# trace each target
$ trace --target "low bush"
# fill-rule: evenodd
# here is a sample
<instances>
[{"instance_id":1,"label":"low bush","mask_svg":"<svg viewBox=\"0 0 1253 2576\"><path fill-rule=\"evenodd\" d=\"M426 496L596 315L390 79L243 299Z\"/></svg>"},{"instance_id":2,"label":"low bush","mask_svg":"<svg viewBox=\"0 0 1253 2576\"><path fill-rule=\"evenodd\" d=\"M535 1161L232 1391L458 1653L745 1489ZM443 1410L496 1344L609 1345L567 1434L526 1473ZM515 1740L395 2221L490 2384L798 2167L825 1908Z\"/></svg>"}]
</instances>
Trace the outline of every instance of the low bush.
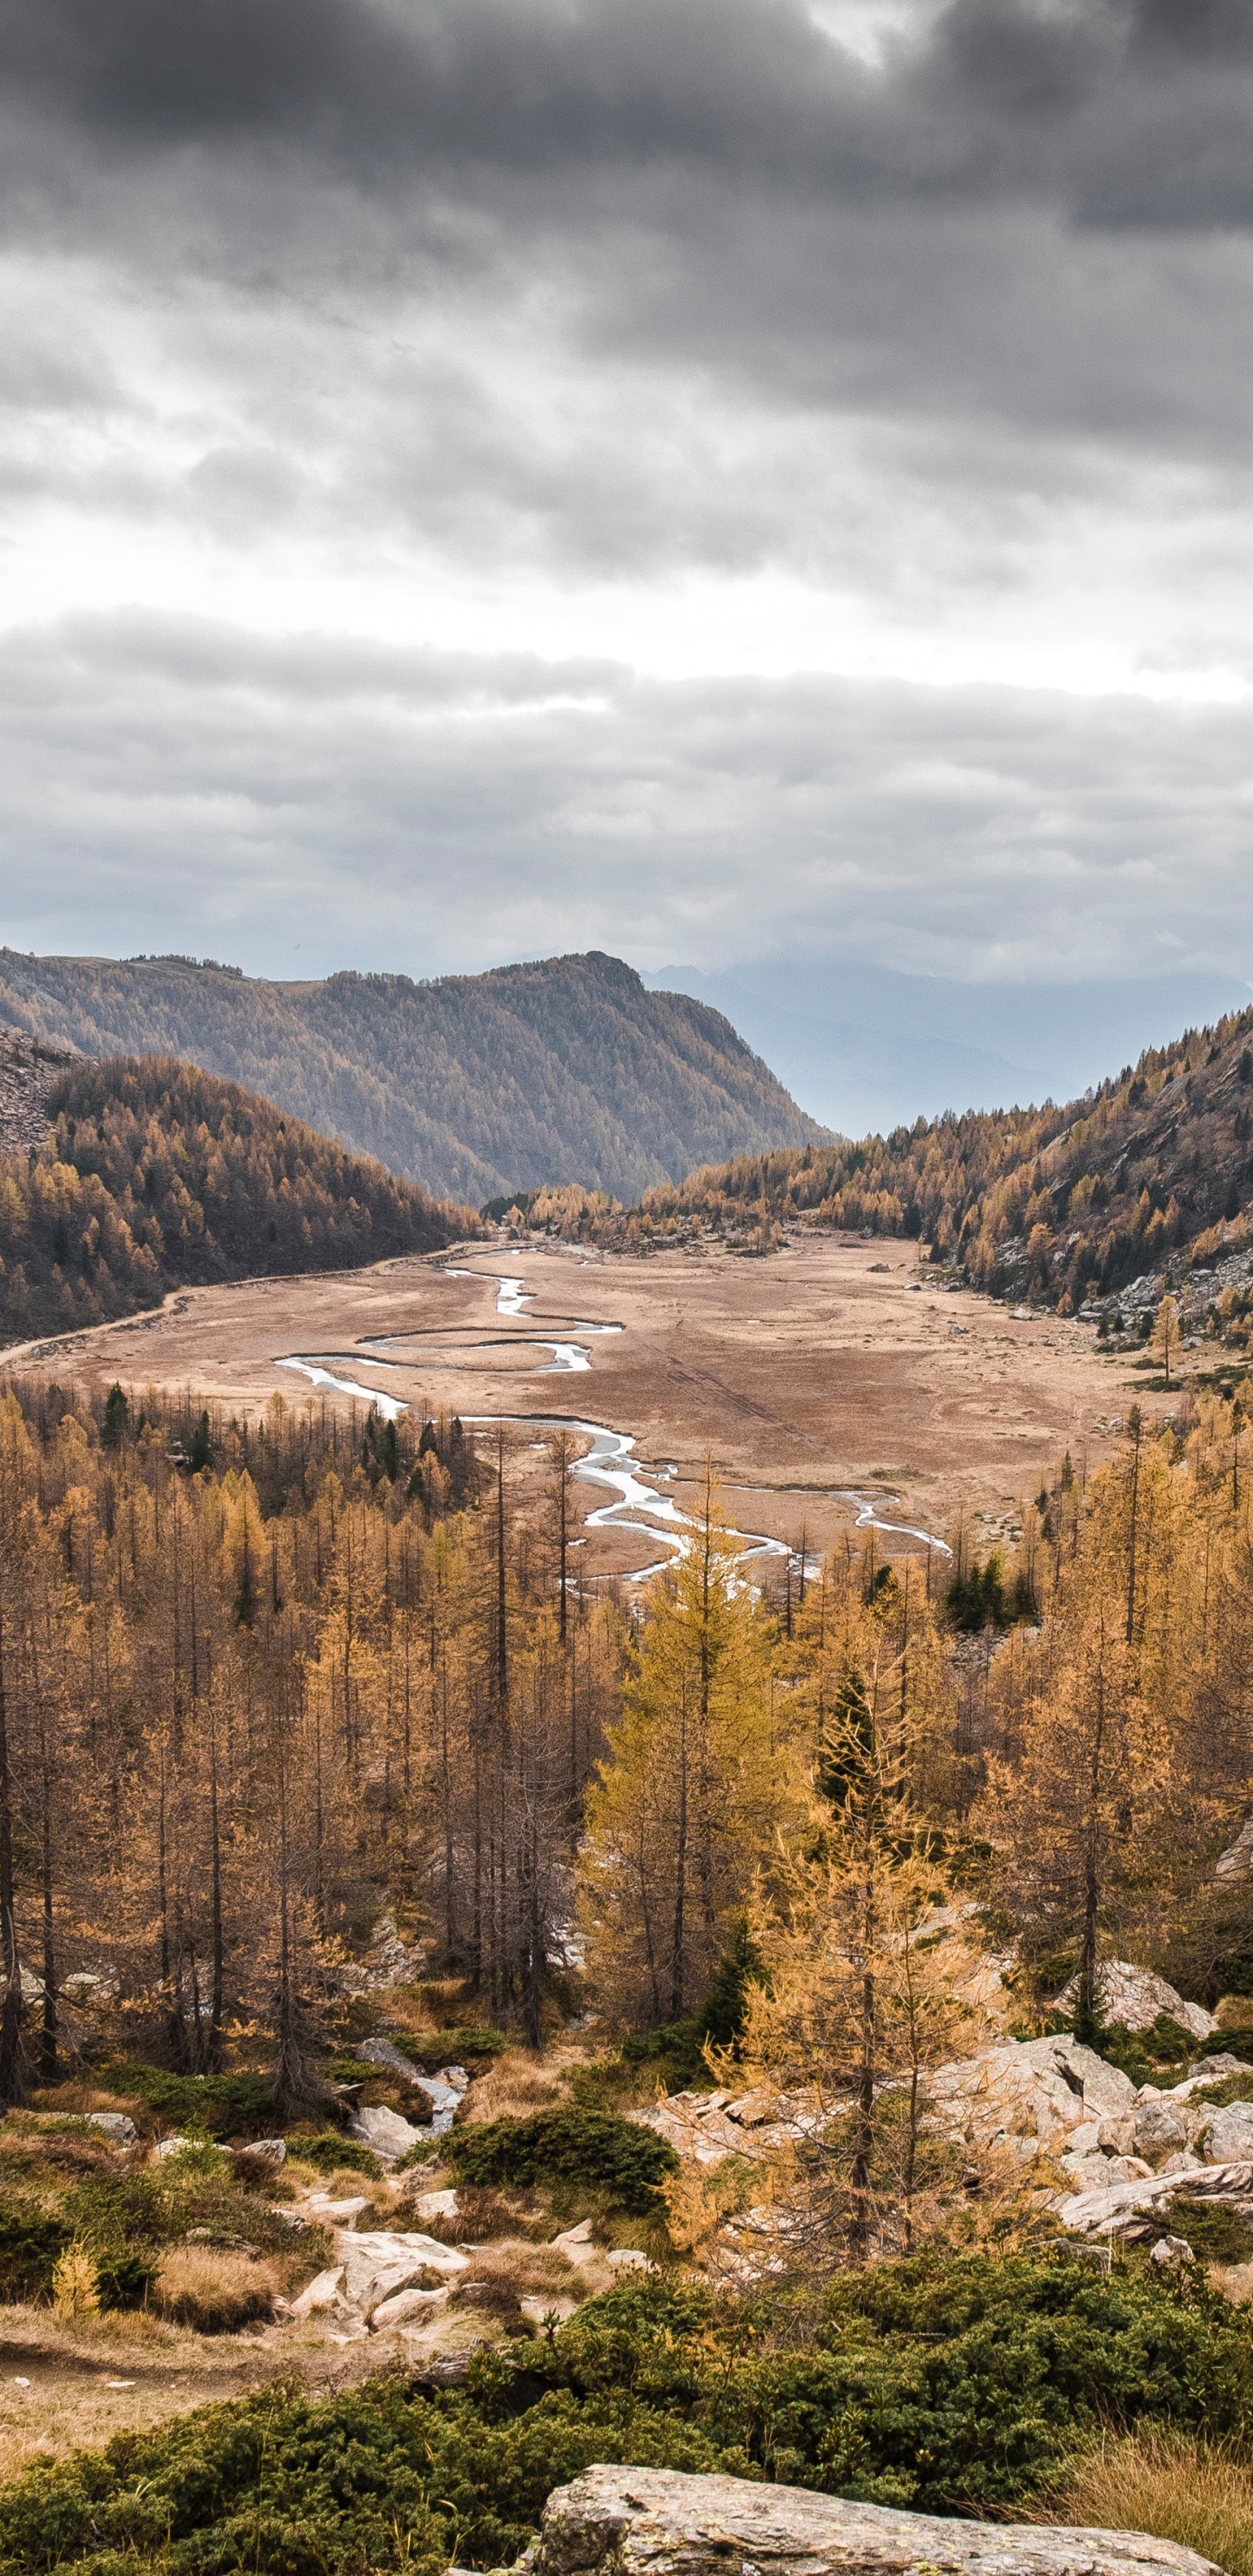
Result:
<instances>
[{"instance_id":1,"label":"low bush","mask_svg":"<svg viewBox=\"0 0 1253 2576\"><path fill-rule=\"evenodd\" d=\"M362 2142L331 2131L307 2137L298 2133L288 2136L288 2146L291 2154L324 2175L339 2171L355 2173L376 2179L382 2169L377 2155Z\"/></svg>"},{"instance_id":2,"label":"low bush","mask_svg":"<svg viewBox=\"0 0 1253 2576\"><path fill-rule=\"evenodd\" d=\"M557 2182L603 2193L610 2204L634 2215L649 2215L657 2210L659 2184L679 2166L674 2150L653 2131L614 2116L558 2106L526 2118L505 2117L483 2125L454 2128L441 2142L441 2158L458 2178L475 2185L524 2188Z\"/></svg>"},{"instance_id":3,"label":"low bush","mask_svg":"<svg viewBox=\"0 0 1253 2576\"><path fill-rule=\"evenodd\" d=\"M488 2027L460 2026L429 2033L396 2032L396 2045L422 2071L434 2073L442 2065L482 2065L503 2053L512 2044L506 2034Z\"/></svg>"},{"instance_id":4,"label":"low bush","mask_svg":"<svg viewBox=\"0 0 1253 2576\"><path fill-rule=\"evenodd\" d=\"M584 2306L564 2328L474 2359L464 2391L437 2391L391 2376L321 2401L282 2387L114 2441L104 2453L36 2466L0 2495L0 2576L38 2576L88 2560L98 2576L438 2576L448 2563L499 2567L521 2548L549 2493L595 2459L723 2471L921 2510L1003 2517L1056 2502L1080 2445L1167 2432L1211 2455L1253 2433L1253 2353L1246 2318L1195 2277L1158 2278L1146 2261L1108 2278L1062 2250L1046 2258L919 2258L840 2277L815 2312L642 2279ZM1104 2518L1146 2522L1128 2500Z\"/></svg>"},{"instance_id":5,"label":"low bush","mask_svg":"<svg viewBox=\"0 0 1253 2576\"><path fill-rule=\"evenodd\" d=\"M160 2120L184 2130L206 2132L212 2137L273 2135L277 2124L271 2077L255 2073L185 2075L152 2066L116 2063L101 2070L101 2082L110 2093L141 2104Z\"/></svg>"},{"instance_id":6,"label":"low bush","mask_svg":"<svg viewBox=\"0 0 1253 2576\"><path fill-rule=\"evenodd\" d=\"M56 2265L73 2240L73 2230L58 2220L19 2203L6 2193L0 2204L0 2302L13 2303L48 2298Z\"/></svg>"}]
</instances>

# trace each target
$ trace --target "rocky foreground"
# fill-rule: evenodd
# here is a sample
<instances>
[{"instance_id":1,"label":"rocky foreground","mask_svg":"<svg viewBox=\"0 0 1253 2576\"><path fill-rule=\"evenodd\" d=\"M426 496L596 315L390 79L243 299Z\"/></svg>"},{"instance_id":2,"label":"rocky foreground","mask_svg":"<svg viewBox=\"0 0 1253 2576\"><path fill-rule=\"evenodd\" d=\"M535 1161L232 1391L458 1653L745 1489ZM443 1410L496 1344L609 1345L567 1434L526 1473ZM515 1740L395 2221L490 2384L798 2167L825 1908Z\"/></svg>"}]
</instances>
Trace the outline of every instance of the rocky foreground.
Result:
<instances>
[{"instance_id":1,"label":"rocky foreground","mask_svg":"<svg viewBox=\"0 0 1253 2576\"><path fill-rule=\"evenodd\" d=\"M973 2150L998 2146L1020 2154L1025 2165L1046 2157L1061 2182L1053 2202L1062 2226L1073 2235L1130 2240L1159 2237L1174 2202L1223 2202L1253 2219L1253 2101L1215 2102L1213 2092L1228 2077L1253 2077L1253 2067L1228 2052L1210 2049L1175 2086L1135 2085L1121 2069L1065 2032L1028 2041L1006 2040L940 2068L928 2080L928 2126ZM837 2107L809 2091L785 2096L758 2088L736 2095L727 2090L674 2095L633 2116L665 2137L682 2157L711 2168L732 2155L762 2157L818 2129ZM1216 2029L1214 2017L1144 1970L1112 1962L1101 1974L1104 1995L1131 2029L1147 2027L1164 2010L1200 2044ZM1186 2242L1171 2240L1180 2255L1188 2254Z\"/></svg>"},{"instance_id":2,"label":"rocky foreground","mask_svg":"<svg viewBox=\"0 0 1253 2576\"><path fill-rule=\"evenodd\" d=\"M521 2563L534 2576L680 2576L833 2576L836 2571L900 2571L902 2576L1047 2576L1139 2576L1170 2569L1177 2576L1218 2576L1209 2561L1176 2544L1137 2534L1036 2525L986 2525L836 2500L818 2493L714 2475L694 2475L662 2469L596 2465L549 2497L539 2539Z\"/></svg>"}]
</instances>

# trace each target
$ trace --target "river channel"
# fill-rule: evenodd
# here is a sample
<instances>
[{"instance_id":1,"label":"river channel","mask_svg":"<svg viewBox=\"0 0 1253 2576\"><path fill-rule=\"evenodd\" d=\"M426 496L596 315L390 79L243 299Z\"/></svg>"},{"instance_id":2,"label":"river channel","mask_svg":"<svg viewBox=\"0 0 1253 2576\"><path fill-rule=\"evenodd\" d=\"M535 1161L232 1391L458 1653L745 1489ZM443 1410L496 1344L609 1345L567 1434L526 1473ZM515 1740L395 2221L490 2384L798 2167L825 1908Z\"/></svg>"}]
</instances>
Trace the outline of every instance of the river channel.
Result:
<instances>
[{"instance_id":1,"label":"river channel","mask_svg":"<svg viewBox=\"0 0 1253 2576\"><path fill-rule=\"evenodd\" d=\"M560 1336L528 1329L534 1297L519 1274L443 1264L445 1275L496 1286L495 1318L515 1329L483 1336L448 1327L365 1338L350 1352L301 1353L283 1357L277 1364L305 1376L312 1386L366 1403L392 1421L410 1409L410 1400L382 1384L367 1384L358 1371L383 1380L391 1369L409 1376L421 1364L481 1368L482 1361L451 1360L454 1350L481 1353L528 1346L551 1356L533 1372L538 1376L592 1372L591 1342L624 1331L620 1323L559 1318ZM631 1583L644 1582L688 1548L693 1521L663 1488L678 1474L674 1463L649 1466L635 1458L635 1436L571 1413L529 1412L462 1415L467 1427L515 1426L545 1433L563 1430L587 1437L590 1447L570 1469L572 1479L611 1496L584 1512L585 1531L613 1529L644 1536L660 1546L664 1553L622 1578ZM857 1527L871 1527L948 1554L946 1546L929 1532L880 1517L874 1500L854 1491L841 1491L838 1498L855 1506ZM796 1558L790 1544L758 1532L736 1529L742 1561ZM805 1573L819 1570L809 1559Z\"/></svg>"}]
</instances>

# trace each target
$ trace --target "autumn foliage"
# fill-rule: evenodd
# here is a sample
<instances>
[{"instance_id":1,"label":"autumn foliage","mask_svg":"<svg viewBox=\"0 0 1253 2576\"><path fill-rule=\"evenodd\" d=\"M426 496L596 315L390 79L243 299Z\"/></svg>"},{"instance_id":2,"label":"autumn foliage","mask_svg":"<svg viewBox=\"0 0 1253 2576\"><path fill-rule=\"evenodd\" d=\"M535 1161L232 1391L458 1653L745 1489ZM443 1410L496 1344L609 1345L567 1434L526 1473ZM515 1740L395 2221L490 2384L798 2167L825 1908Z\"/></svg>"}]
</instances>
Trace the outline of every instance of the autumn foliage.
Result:
<instances>
[{"instance_id":1,"label":"autumn foliage","mask_svg":"<svg viewBox=\"0 0 1253 2576\"><path fill-rule=\"evenodd\" d=\"M50 1131L41 1148L0 1161L0 1331L10 1340L93 1324L154 1304L173 1287L245 1277L352 1267L398 1254L432 1250L479 1226L472 1212L443 1205L236 1086L171 1059L152 1057L78 1066L57 1085L50 1104Z\"/></svg>"}]
</instances>

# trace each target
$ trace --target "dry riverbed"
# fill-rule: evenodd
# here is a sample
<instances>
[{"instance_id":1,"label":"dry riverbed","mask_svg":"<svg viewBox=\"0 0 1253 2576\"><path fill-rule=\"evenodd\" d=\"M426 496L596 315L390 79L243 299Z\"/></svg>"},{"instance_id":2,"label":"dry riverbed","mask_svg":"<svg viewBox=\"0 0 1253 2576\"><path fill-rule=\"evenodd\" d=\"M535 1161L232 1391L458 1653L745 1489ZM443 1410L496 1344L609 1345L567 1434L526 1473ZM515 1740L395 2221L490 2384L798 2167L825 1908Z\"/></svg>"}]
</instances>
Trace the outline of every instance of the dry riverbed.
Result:
<instances>
[{"instance_id":1,"label":"dry riverbed","mask_svg":"<svg viewBox=\"0 0 1253 2576\"><path fill-rule=\"evenodd\" d=\"M744 1259L714 1247L634 1257L512 1244L381 1264L371 1270L181 1291L159 1313L7 1355L19 1374L196 1394L233 1411L260 1408L275 1395L348 1407L347 1385L421 1412L443 1408L469 1418L510 1417L523 1454L549 1418L606 1426L630 1436L649 1483L684 1510L707 1451L723 1479L729 1513L745 1531L828 1547L865 1512L941 1536L963 1512L984 1538L1012 1530L1019 1505L1068 1447L1078 1471L1106 1456L1138 1384L1125 1366L1099 1355L1093 1329L1045 1315L1024 1322L985 1298L935 1283L908 1246L804 1235L770 1259ZM648 1531L608 1526L588 1533L584 1569L628 1574L662 1555ZM608 1491L582 1486L587 1511L612 1501Z\"/></svg>"}]
</instances>

